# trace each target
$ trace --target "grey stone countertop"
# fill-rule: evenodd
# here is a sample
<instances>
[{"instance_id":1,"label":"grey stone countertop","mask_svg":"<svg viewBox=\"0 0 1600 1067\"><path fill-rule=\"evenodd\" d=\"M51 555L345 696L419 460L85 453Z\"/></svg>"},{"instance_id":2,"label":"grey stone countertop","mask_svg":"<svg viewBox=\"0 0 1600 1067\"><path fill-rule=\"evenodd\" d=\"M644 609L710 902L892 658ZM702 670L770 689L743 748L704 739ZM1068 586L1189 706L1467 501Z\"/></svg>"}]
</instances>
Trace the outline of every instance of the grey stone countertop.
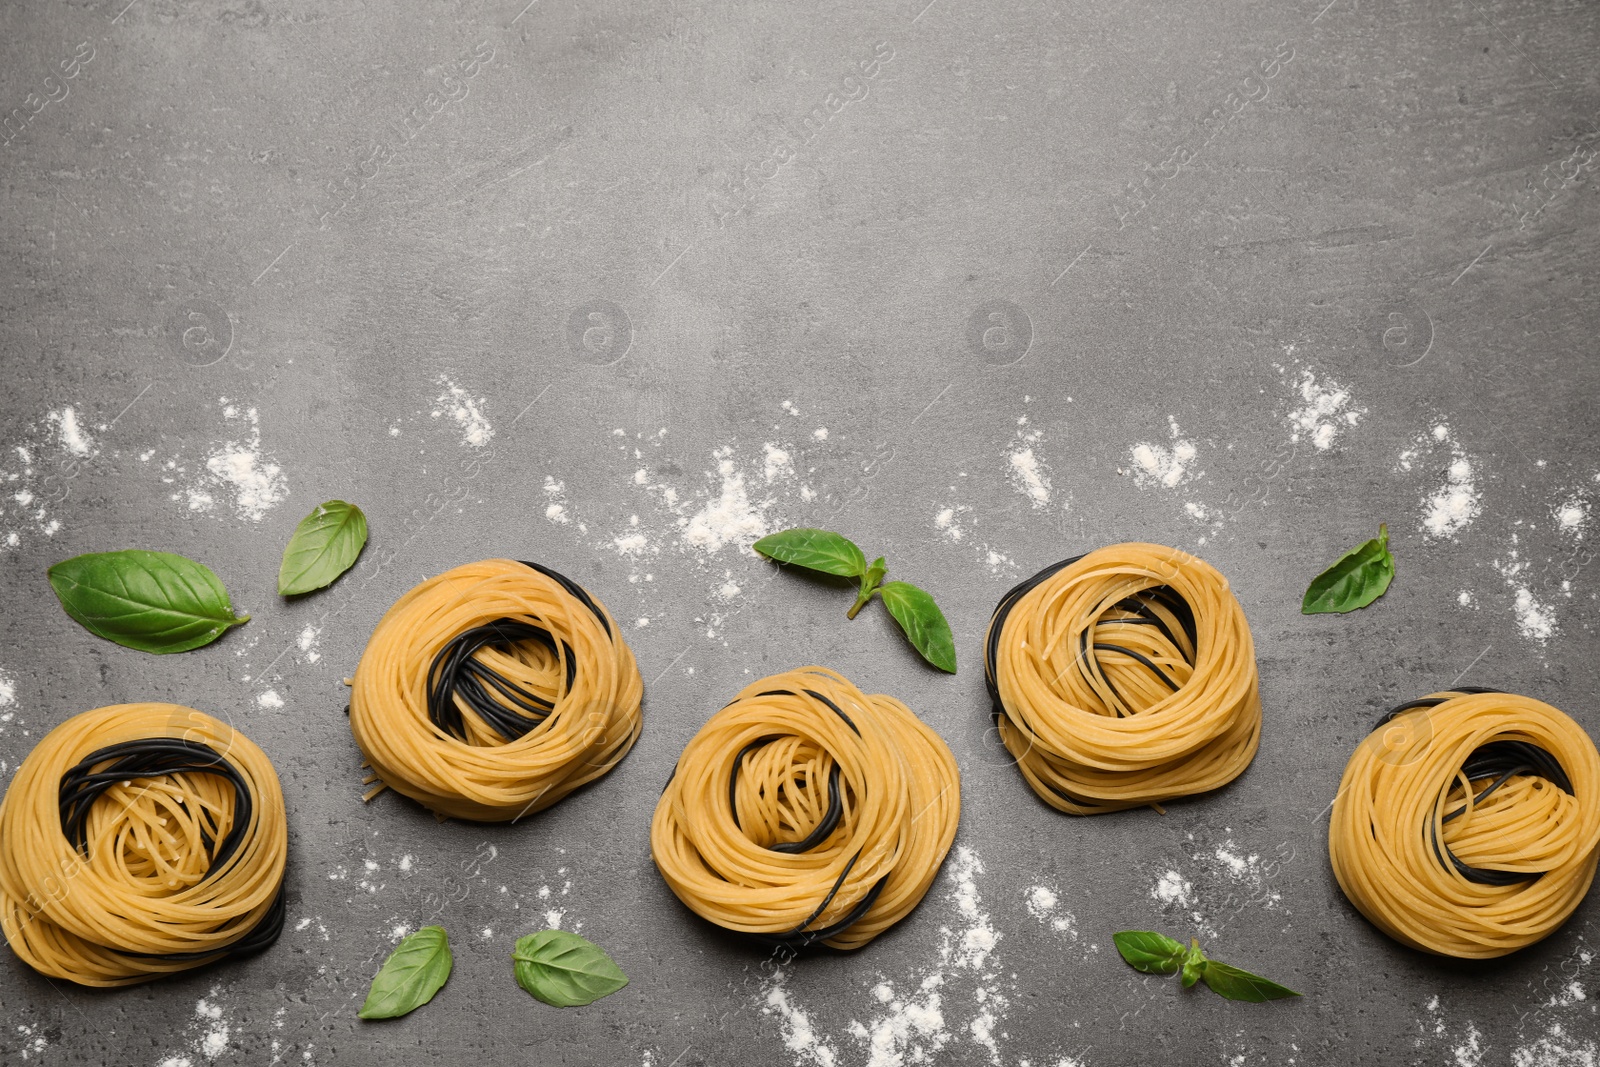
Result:
<instances>
[{"instance_id":1,"label":"grey stone countertop","mask_svg":"<svg viewBox=\"0 0 1600 1067\"><path fill-rule=\"evenodd\" d=\"M77 712L118 701L170 700L221 715L266 749L282 775L291 821L287 927L267 953L126 991L80 990L0 958L0 1061L41 1065L788 1064L1583 1064L1600 1057L1600 898L1543 943L1487 966L1431 958L1392 943L1344 901L1327 863L1327 811L1348 754L1385 707L1451 684L1492 685L1547 700L1599 733L1595 544L1600 537L1600 306L1600 7L1529 0L1386 6L1353 0L1195 5L953 0L312 4L302 0L20 0L0 6L0 353L0 784L46 731ZM963 768L957 847L921 908L865 950L780 965L695 919L667 890L648 857L648 818L677 754L706 718L753 678L812 661L904 700L948 740ZM1231 788L1154 811L1071 819L1039 803L994 743L978 651L990 609L1009 586L1061 557L1130 538L1188 548L1227 574L1251 621L1266 719L1259 757ZM646 681L645 733L607 778L514 827L441 822L392 793L365 804L343 688L380 613L413 583L462 562L497 555L541 560L586 584L621 619ZM45 568L73 554L133 546L182 552L215 568L251 621L201 651L156 658L91 637L50 596ZM838 590L777 573L745 549L755 532L797 525L838 527L938 596L956 631L961 670L953 679L922 666L880 611L846 623ZM1109 941L1126 927L1202 933L1212 951L1308 993L1297 1002L1241 1005L1129 971ZM599 940L632 977L627 989L585 1009L548 1009L511 980L512 941L553 922ZM273 587L282 547L300 517L335 496L364 506L373 532L362 565L324 593L284 603ZM354 1013L397 930L433 921L452 933L456 972L433 1004L397 1022L363 1024ZM1399 576L1376 606L1345 617L1298 614L1307 580L1386 520Z\"/></svg>"}]
</instances>

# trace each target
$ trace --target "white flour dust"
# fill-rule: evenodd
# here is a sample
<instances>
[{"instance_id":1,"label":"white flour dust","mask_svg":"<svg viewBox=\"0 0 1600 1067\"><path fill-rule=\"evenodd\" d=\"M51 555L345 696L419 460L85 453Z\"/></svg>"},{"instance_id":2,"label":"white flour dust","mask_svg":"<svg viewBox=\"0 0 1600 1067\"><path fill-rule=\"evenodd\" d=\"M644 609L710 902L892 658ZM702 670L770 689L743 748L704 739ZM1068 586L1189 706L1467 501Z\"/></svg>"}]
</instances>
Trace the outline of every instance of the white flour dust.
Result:
<instances>
[{"instance_id":1,"label":"white flour dust","mask_svg":"<svg viewBox=\"0 0 1600 1067\"><path fill-rule=\"evenodd\" d=\"M185 1048L169 1053L158 1062L158 1067L196 1067L216 1060L233 1047L236 1027L229 1019L221 1002L220 987L213 987L207 996L198 1001L184 1036Z\"/></svg>"},{"instance_id":2,"label":"white flour dust","mask_svg":"<svg viewBox=\"0 0 1600 1067\"><path fill-rule=\"evenodd\" d=\"M1326 376L1319 380L1310 368L1300 368L1298 379L1292 383L1294 395L1293 406L1286 417L1291 443L1307 442L1321 452L1331 449L1341 432L1358 425L1367 412L1354 404L1348 390ZM1289 376L1287 368L1279 367L1280 375ZM1291 352L1294 346L1289 346L1285 352Z\"/></svg>"},{"instance_id":3,"label":"white flour dust","mask_svg":"<svg viewBox=\"0 0 1600 1067\"><path fill-rule=\"evenodd\" d=\"M1557 528L1560 532L1577 540L1582 540L1587 533L1590 517L1590 504L1582 495L1572 494L1553 508L1551 513Z\"/></svg>"},{"instance_id":4,"label":"white flour dust","mask_svg":"<svg viewBox=\"0 0 1600 1067\"><path fill-rule=\"evenodd\" d=\"M1018 416L1016 433L1007 455L1007 476L1014 489L1028 499L1035 509L1047 507L1052 499L1052 487L1049 468L1035 451L1043 442L1042 431L1030 428L1027 415Z\"/></svg>"},{"instance_id":5,"label":"white flour dust","mask_svg":"<svg viewBox=\"0 0 1600 1067\"><path fill-rule=\"evenodd\" d=\"M1510 547L1492 561L1492 565L1505 581L1513 599L1512 609L1519 632L1524 638L1542 645L1550 640L1559 630L1556 612L1549 604L1538 599L1532 591L1533 568L1522 552L1520 535L1513 533L1510 540Z\"/></svg>"},{"instance_id":6,"label":"white flour dust","mask_svg":"<svg viewBox=\"0 0 1600 1067\"><path fill-rule=\"evenodd\" d=\"M74 405L64 405L46 413L0 451L0 552L18 548L33 535L52 537L62 529L53 507L65 498L67 483L79 473L82 461L97 456L100 450Z\"/></svg>"},{"instance_id":7,"label":"white flour dust","mask_svg":"<svg viewBox=\"0 0 1600 1067\"><path fill-rule=\"evenodd\" d=\"M1199 477L1201 472L1194 469L1198 453L1195 444L1184 437L1175 417L1168 416L1170 442L1166 445L1150 442L1138 442L1130 448L1131 469L1137 484L1144 488L1154 487L1173 488Z\"/></svg>"},{"instance_id":8,"label":"white flour dust","mask_svg":"<svg viewBox=\"0 0 1600 1067\"><path fill-rule=\"evenodd\" d=\"M958 502L961 491L967 484L967 473L963 471L957 474L958 484L948 486L948 503L934 511L932 517L933 528L943 538L953 543L970 545L974 556L987 567L993 576L1011 577L1015 570L1008 555L970 535L977 529L983 512L972 505Z\"/></svg>"},{"instance_id":9,"label":"white flour dust","mask_svg":"<svg viewBox=\"0 0 1600 1067\"><path fill-rule=\"evenodd\" d=\"M279 464L263 451L258 408L243 408L224 397L219 399L228 440L213 448L203 469L190 484L170 494L172 500L184 503L190 512L207 513L212 511L220 498L230 501L234 511L241 518L257 522L289 493L287 481ZM187 468L170 459L163 468L170 473L161 479L171 485Z\"/></svg>"},{"instance_id":10,"label":"white flour dust","mask_svg":"<svg viewBox=\"0 0 1600 1067\"><path fill-rule=\"evenodd\" d=\"M882 976L867 980L851 995L839 996L831 990L820 1007L803 1004L793 983L800 970L780 964L763 984L755 1005L778 1022L780 1037L794 1067L839 1067L860 1062L868 1067L896 1067L947 1062L1000 1064L1007 1062L1002 1048L1009 1039L1006 1023L1017 980L999 961L999 947L1004 937L984 910L979 881L985 866L972 848L958 845L947 862L945 901L954 908L950 920L941 926L937 958L914 973L898 978ZM932 894L922 909L936 906ZM1064 1057L1056 1066L1078 1062Z\"/></svg>"},{"instance_id":11,"label":"white flour dust","mask_svg":"<svg viewBox=\"0 0 1600 1067\"><path fill-rule=\"evenodd\" d=\"M1041 884L1030 887L1024 894L1025 903L1029 913L1044 926L1056 933L1074 940L1078 939L1077 921L1074 915L1062 907L1057 891L1049 886Z\"/></svg>"},{"instance_id":12,"label":"white flour dust","mask_svg":"<svg viewBox=\"0 0 1600 1067\"><path fill-rule=\"evenodd\" d=\"M297 639L297 646L304 662L309 663L315 663L320 660L321 654L317 647L319 632L317 628L308 624L300 633Z\"/></svg>"},{"instance_id":13,"label":"white flour dust","mask_svg":"<svg viewBox=\"0 0 1600 1067\"><path fill-rule=\"evenodd\" d=\"M436 399L429 415L435 419L448 418L459 431L462 444L467 447L481 448L489 444L494 435L493 427L482 410L487 401L483 398L474 399L466 390L443 375L436 380L443 391Z\"/></svg>"},{"instance_id":14,"label":"white flour dust","mask_svg":"<svg viewBox=\"0 0 1600 1067\"><path fill-rule=\"evenodd\" d=\"M1476 461L1463 450L1449 426L1442 422L1416 437L1411 446L1400 454L1396 468L1403 473L1430 464L1438 470L1441 481L1421 499L1421 530L1431 540L1453 539L1475 521L1482 512L1482 495L1477 483L1478 472Z\"/></svg>"},{"instance_id":15,"label":"white flour dust","mask_svg":"<svg viewBox=\"0 0 1600 1067\"><path fill-rule=\"evenodd\" d=\"M18 1039L18 1051L21 1061L26 1062L36 1057L42 1056L49 1046L48 1039L40 1026L35 1024L17 1023L15 1029Z\"/></svg>"}]
</instances>

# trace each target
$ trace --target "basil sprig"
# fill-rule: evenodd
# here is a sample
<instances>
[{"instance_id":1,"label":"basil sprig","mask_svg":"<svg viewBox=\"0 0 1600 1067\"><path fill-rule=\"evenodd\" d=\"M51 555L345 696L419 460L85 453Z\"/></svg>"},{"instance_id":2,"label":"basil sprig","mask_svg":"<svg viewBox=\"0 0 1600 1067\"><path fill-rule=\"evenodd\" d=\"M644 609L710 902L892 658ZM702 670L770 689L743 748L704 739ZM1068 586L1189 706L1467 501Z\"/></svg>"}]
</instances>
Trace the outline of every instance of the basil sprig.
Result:
<instances>
[{"instance_id":1,"label":"basil sprig","mask_svg":"<svg viewBox=\"0 0 1600 1067\"><path fill-rule=\"evenodd\" d=\"M1281 985L1242 969L1206 958L1196 938L1187 947L1177 940L1154 931L1122 931L1113 935L1113 940L1120 954L1128 964L1141 972L1166 975L1180 973L1182 987L1189 988L1200 982L1222 997L1235 1001L1262 1002L1302 995Z\"/></svg>"},{"instance_id":2,"label":"basil sprig","mask_svg":"<svg viewBox=\"0 0 1600 1067\"><path fill-rule=\"evenodd\" d=\"M1359 545L1345 553L1311 582L1303 598L1302 614L1343 613L1366 607L1384 594L1395 574L1395 561L1387 546L1388 536L1386 524L1380 524L1378 536Z\"/></svg>"},{"instance_id":3,"label":"basil sprig","mask_svg":"<svg viewBox=\"0 0 1600 1067\"><path fill-rule=\"evenodd\" d=\"M48 569L48 580L66 613L93 634L132 649L158 654L182 652L209 644L231 627L245 623L250 616L236 616L224 585L208 567L179 555L155 551L130 549L111 552L83 554L57 563Z\"/></svg>"},{"instance_id":4,"label":"basil sprig","mask_svg":"<svg viewBox=\"0 0 1600 1067\"><path fill-rule=\"evenodd\" d=\"M426 926L405 937L385 961L373 979L369 992L358 1014L362 1019L384 1019L402 1016L429 1002L451 975L453 960L446 933L442 926Z\"/></svg>"},{"instance_id":5,"label":"basil sprig","mask_svg":"<svg viewBox=\"0 0 1600 1067\"><path fill-rule=\"evenodd\" d=\"M368 532L366 517L359 507L341 500L330 500L318 506L298 524L285 549L278 578L278 591L281 596L299 595L328 586L354 564L367 540Z\"/></svg>"},{"instance_id":6,"label":"basil sprig","mask_svg":"<svg viewBox=\"0 0 1600 1067\"><path fill-rule=\"evenodd\" d=\"M547 929L518 938L512 954L514 976L520 986L537 999L557 1007L583 1006L616 992L628 984L628 978L601 948L577 934L556 929Z\"/></svg>"},{"instance_id":7,"label":"basil sprig","mask_svg":"<svg viewBox=\"0 0 1600 1067\"><path fill-rule=\"evenodd\" d=\"M813 528L796 528L766 536L753 544L754 551L775 561L841 577L859 579L858 594L846 617L852 620L874 596L879 596L910 642L928 663L950 673L956 673L956 655L951 628L930 593L904 581L883 582L888 570L883 556L868 564L864 553L856 544L839 533Z\"/></svg>"}]
</instances>

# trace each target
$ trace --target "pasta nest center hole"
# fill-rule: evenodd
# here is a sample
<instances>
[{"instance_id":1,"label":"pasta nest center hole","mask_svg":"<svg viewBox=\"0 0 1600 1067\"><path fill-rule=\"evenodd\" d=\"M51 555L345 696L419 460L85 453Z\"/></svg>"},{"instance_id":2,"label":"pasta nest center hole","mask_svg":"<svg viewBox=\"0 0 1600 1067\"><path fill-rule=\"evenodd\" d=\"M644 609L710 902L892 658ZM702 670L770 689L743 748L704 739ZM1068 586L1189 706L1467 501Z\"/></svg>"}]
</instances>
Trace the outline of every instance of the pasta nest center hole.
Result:
<instances>
[{"instance_id":1,"label":"pasta nest center hole","mask_svg":"<svg viewBox=\"0 0 1600 1067\"><path fill-rule=\"evenodd\" d=\"M831 754L815 740L793 735L765 737L747 746L736 761L733 779L730 785L730 799L735 820L750 842L776 852L801 852L827 845L857 805L854 786L841 775L840 767Z\"/></svg>"}]
</instances>

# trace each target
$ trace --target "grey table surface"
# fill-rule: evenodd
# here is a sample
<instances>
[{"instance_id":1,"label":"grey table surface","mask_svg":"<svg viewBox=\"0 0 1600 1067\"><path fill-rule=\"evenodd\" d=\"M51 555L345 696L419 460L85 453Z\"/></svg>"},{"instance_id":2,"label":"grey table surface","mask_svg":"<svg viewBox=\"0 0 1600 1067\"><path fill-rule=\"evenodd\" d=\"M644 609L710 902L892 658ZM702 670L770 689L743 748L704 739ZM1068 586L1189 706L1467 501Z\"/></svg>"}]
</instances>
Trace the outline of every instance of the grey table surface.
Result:
<instances>
[{"instance_id":1,"label":"grey table surface","mask_svg":"<svg viewBox=\"0 0 1600 1067\"><path fill-rule=\"evenodd\" d=\"M290 815L289 920L279 944L261 956L121 992L81 990L0 960L0 1058L29 1064L788 1063L1592 1064L1600 1053L1600 901L1593 897L1549 940L1490 966L1428 958L1389 942L1344 902L1326 862L1326 813L1347 755L1382 708L1453 682L1501 686L1551 701L1596 733L1597 497L1600 7L1573 1L1223 3L758 2L383 4L66 0L0 6L0 236L0 434L0 781L57 722L108 702L170 700L222 715L265 748L282 774ZM905 700L949 741L964 771L959 851L916 913L863 951L777 965L695 920L661 883L648 856L648 815L679 750L709 714L755 677L815 661ZM1128 538L1195 550L1229 576L1254 628L1266 716L1261 754L1231 788L1169 808L1073 820L1038 803L988 733L978 641L1002 591L1045 563ZM380 613L411 584L460 562L498 555L540 559L584 582L623 620L647 685L644 737L614 774L549 811L508 828L441 822L392 794L365 805L343 688ZM180 551L213 566L252 621L202 651L150 657L88 636L51 599L44 569L70 554L132 546ZM772 572L745 549L754 530L833 525L937 593L958 635L959 675L925 669L877 612L846 624L839 591ZM1110 951L1110 933L1131 926L1204 933L1214 952L1307 992L1299 1002L1243 1006L1132 973ZM512 983L511 941L554 920L603 942L633 982L588 1009L550 1010ZM333 496L360 502L373 526L363 563L327 592L286 604L273 593L279 553L299 517ZM433 921L452 931L457 968L435 1003L396 1023L362 1024L354 1013L396 929ZM1359 615L1301 617L1297 599L1315 571L1387 520L1400 567L1393 590ZM940 952L972 932L999 937L985 959Z\"/></svg>"}]
</instances>

